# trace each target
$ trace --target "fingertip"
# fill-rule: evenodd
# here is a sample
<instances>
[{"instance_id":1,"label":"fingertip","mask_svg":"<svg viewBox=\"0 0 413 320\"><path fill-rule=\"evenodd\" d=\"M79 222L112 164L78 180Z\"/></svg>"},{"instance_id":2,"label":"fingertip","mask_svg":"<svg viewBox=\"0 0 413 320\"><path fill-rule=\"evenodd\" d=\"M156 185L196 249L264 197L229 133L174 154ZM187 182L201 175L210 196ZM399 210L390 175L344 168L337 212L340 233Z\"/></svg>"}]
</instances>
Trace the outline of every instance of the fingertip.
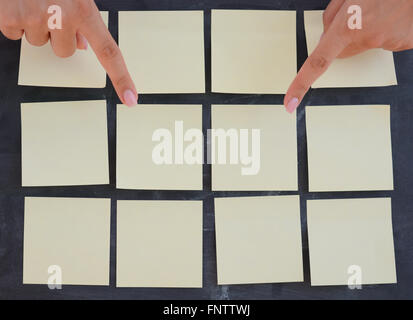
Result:
<instances>
[{"instance_id":1,"label":"fingertip","mask_svg":"<svg viewBox=\"0 0 413 320\"><path fill-rule=\"evenodd\" d=\"M132 90L128 89L126 91L125 89L123 96L123 100L124 104L130 107L136 106L138 102L137 103L138 98L137 94L135 94Z\"/></svg>"},{"instance_id":2,"label":"fingertip","mask_svg":"<svg viewBox=\"0 0 413 320\"><path fill-rule=\"evenodd\" d=\"M300 102L298 98L294 97L295 98L290 99L286 105L286 110L287 112L292 114L298 107L300 103Z\"/></svg>"},{"instance_id":3,"label":"fingertip","mask_svg":"<svg viewBox=\"0 0 413 320\"><path fill-rule=\"evenodd\" d=\"M287 93L284 97L283 103L286 108L287 108L288 102L289 102L291 98L290 98L291 96Z\"/></svg>"}]
</instances>

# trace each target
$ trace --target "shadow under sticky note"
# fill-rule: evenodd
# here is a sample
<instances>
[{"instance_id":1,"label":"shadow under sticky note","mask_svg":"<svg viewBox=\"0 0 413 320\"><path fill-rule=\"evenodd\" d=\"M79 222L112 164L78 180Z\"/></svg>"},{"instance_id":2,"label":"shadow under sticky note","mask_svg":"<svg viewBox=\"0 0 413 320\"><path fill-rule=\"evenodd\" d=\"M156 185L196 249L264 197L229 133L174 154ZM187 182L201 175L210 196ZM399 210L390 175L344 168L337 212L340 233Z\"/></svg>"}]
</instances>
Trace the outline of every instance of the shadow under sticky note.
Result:
<instances>
[{"instance_id":1,"label":"shadow under sticky note","mask_svg":"<svg viewBox=\"0 0 413 320\"><path fill-rule=\"evenodd\" d=\"M56 284L55 281L60 282L64 285L109 285L110 247L110 199L60 198L37 198L25 197L24 239L23 278L23 284Z\"/></svg>"},{"instance_id":2,"label":"shadow under sticky note","mask_svg":"<svg viewBox=\"0 0 413 320\"><path fill-rule=\"evenodd\" d=\"M309 188L310 192L334 191L360 191L393 190L393 173L390 116L390 106L375 106L364 105L360 106L316 106L306 107L306 117L309 172Z\"/></svg>"},{"instance_id":3,"label":"shadow under sticky note","mask_svg":"<svg viewBox=\"0 0 413 320\"><path fill-rule=\"evenodd\" d=\"M202 259L203 255L202 242L202 201L128 201L124 200L117 203L117 287L175 287L202 288Z\"/></svg>"},{"instance_id":4,"label":"shadow under sticky note","mask_svg":"<svg viewBox=\"0 0 413 320\"><path fill-rule=\"evenodd\" d=\"M117 105L117 189L175 190L203 190L203 166L202 105L140 105L134 109L123 105ZM188 162L184 154L191 145L199 145L200 162ZM201 135L197 138L184 140L188 131L194 129ZM158 161L155 157L159 157Z\"/></svg>"},{"instance_id":5,"label":"shadow under sticky note","mask_svg":"<svg viewBox=\"0 0 413 320\"><path fill-rule=\"evenodd\" d=\"M138 92L143 94L156 93L205 93L204 33L204 24L203 11L120 11L119 16L119 44L135 85Z\"/></svg>"},{"instance_id":6,"label":"shadow under sticky note","mask_svg":"<svg viewBox=\"0 0 413 320\"><path fill-rule=\"evenodd\" d=\"M296 47L296 11L255 10L212 10L211 34L212 64L212 92L250 94L248 93L267 94L284 94L293 80L297 72Z\"/></svg>"},{"instance_id":7,"label":"shadow under sticky note","mask_svg":"<svg viewBox=\"0 0 413 320\"><path fill-rule=\"evenodd\" d=\"M391 198L376 198L374 199L307 200L307 215L310 261L311 281L312 286L333 285L350 285L397 283L393 239L391 211Z\"/></svg>"},{"instance_id":8,"label":"shadow under sticky note","mask_svg":"<svg viewBox=\"0 0 413 320\"><path fill-rule=\"evenodd\" d=\"M299 196L279 196L273 197L215 198L215 214L218 281L218 285L235 284L298 282L303 281L303 270L301 232Z\"/></svg>"},{"instance_id":9,"label":"shadow under sticky note","mask_svg":"<svg viewBox=\"0 0 413 320\"><path fill-rule=\"evenodd\" d=\"M63 59L56 56L50 44L50 42L41 47L31 46L24 36L22 40L19 74L18 84L28 86L66 87L81 88L104 88L106 85L106 72L99 62L94 52L90 47L86 50L76 50L73 56ZM108 25L108 12L101 12L102 17L106 25Z\"/></svg>"},{"instance_id":10,"label":"shadow under sticky note","mask_svg":"<svg viewBox=\"0 0 413 320\"><path fill-rule=\"evenodd\" d=\"M212 165L212 191L272 191L276 190L295 191L298 187L296 114L288 114L283 106L269 105L212 105L211 161ZM253 132L258 133L254 139Z\"/></svg>"},{"instance_id":11,"label":"shadow under sticky note","mask_svg":"<svg viewBox=\"0 0 413 320\"><path fill-rule=\"evenodd\" d=\"M51 102L43 103L25 103L21 105L22 141L22 186L56 186L79 185L96 185L109 183L107 116L106 100L98 101Z\"/></svg>"},{"instance_id":12,"label":"shadow under sticky note","mask_svg":"<svg viewBox=\"0 0 413 320\"><path fill-rule=\"evenodd\" d=\"M343 59L335 59L329 67L327 71L316 80L312 86L314 88L343 87L367 87L382 86L397 85L397 80L394 62L393 53L382 49L372 49L352 57ZM323 24L323 11L305 11L304 14L306 38L307 40L308 53L311 54L318 44L324 29Z\"/></svg>"}]
</instances>

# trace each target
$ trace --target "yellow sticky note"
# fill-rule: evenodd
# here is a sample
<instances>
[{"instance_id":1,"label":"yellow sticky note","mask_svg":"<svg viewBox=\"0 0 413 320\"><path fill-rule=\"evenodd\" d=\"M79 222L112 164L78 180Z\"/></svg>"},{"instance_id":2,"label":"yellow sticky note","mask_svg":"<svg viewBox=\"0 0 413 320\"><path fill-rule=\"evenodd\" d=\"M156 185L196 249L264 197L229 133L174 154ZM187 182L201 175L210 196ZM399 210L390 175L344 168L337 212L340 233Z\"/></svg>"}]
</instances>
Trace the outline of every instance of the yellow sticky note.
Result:
<instances>
[{"instance_id":1,"label":"yellow sticky note","mask_svg":"<svg viewBox=\"0 0 413 320\"><path fill-rule=\"evenodd\" d=\"M309 172L309 191L352 191L375 190L393 190L393 172L390 121L390 106L383 105L379 106L315 106L307 107L306 113Z\"/></svg>"},{"instance_id":2,"label":"yellow sticky note","mask_svg":"<svg viewBox=\"0 0 413 320\"><path fill-rule=\"evenodd\" d=\"M86 50L77 50L73 56L64 59L57 57L54 53L50 43L40 47L33 46L28 43L24 36L22 40L18 84L28 86L65 87L88 88L104 88L106 85L106 72L99 62L94 52L90 47ZM104 21L108 26L108 12L101 12Z\"/></svg>"},{"instance_id":3,"label":"yellow sticky note","mask_svg":"<svg viewBox=\"0 0 413 320\"><path fill-rule=\"evenodd\" d=\"M118 201L117 208L117 287L185 287L202 288L202 201L124 201Z\"/></svg>"},{"instance_id":4,"label":"yellow sticky note","mask_svg":"<svg viewBox=\"0 0 413 320\"><path fill-rule=\"evenodd\" d=\"M126 189L190 190L202 190L203 167L202 105L140 105L134 109L118 104L117 111L117 188ZM190 135L191 131L198 134L194 136Z\"/></svg>"},{"instance_id":5,"label":"yellow sticky note","mask_svg":"<svg viewBox=\"0 0 413 320\"><path fill-rule=\"evenodd\" d=\"M393 53L382 49L373 49L349 58L334 60L326 72L320 78L316 80L312 86L314 88L339 87L369 87L380 86L397 85L397 80L394 62ZM308 53L311 54L318 44L321 36L324 30L322 16L324 11L305 11L304 16L306 37L307 41Z\"/></svg>"},{"instance_id":6,"label":"yellow sticky note","mask_svg":"<svg viewBox=\"0 0 413 320\"><path fill-rule=\"evenodd\" d=\"M297 73L296 42L296 11L255 10L212 10L211 40L212 60L212 92L249 94L247 93L268 94L284 94Z\"/></svg>"},{"instance_id":7,"label":"yellow sticky note","mask_svg":"<svg viewBox=\"0 0 413 320\"><path fill-rule=\"evenodd\" d=\"M80 285L109 285L110 223L110 199L58 198L37 198L25 197L24 239L23 276L23 284Z\"/></svg>"},{"instance_id":8,"label":"yellow sticky note","mask_svg":"<svg viewBox=\"0 0 413 320\"><path fill-rule=\"evenodd\" d=\"M376 198L374 199L355 199L311 200L307 201L307 215L310 261L311 281L312 286L331 285L352 285L397 283L394 250L390 198Z\"/></svg>"},{"instance_id":9,"label":"yellow sticky note","mask_svg":"<svg viewBox=\"0 0 413 320\"><path fill-rule=\"evenodd\" d=\"M109 184L107 114L106 101L96 101L51 102L41 103L22 103L21 108L22 138L22 186L53 186L76 185L88 185Z\"/></svg>"},{"instance_id":10,"label":"yellow sticky note","mask_svg":"<svg viewBox=\"0 0 413 320\"><path fill-rule=\"evenodd\" d=\"M284 106L270 105L212 105L212 131L210 135L211 150L210 159L212 166L212 189L216 191L257 191L284 190L293 191L298 189L297 164L297 147L296 116L286 113Z\"/></svg>"},{"instance_id":11,"label":"yellow sticky note","mask_svg":"<svg viewBox=\"0 0 413 320\"><path fill-rule=\"evenodd\" d=\"M218 280L218 285L235 284L298 282L303 281L302 249L299 196L279 196L275 197L215 198L215 214Z\"/></svg>"},{"instance_id":12,"label":"yellow sticky note","mask_svg":"<svg viewBox=\"0 0 413 320\"><path fill-rule=\"evenodd\" d=\"M138 92L143 94L150 93L205 93L204 33L204 24L203 11L120 11L119 16L119 44L132 77L135 83Z\"/></svg>"}]
</instances>

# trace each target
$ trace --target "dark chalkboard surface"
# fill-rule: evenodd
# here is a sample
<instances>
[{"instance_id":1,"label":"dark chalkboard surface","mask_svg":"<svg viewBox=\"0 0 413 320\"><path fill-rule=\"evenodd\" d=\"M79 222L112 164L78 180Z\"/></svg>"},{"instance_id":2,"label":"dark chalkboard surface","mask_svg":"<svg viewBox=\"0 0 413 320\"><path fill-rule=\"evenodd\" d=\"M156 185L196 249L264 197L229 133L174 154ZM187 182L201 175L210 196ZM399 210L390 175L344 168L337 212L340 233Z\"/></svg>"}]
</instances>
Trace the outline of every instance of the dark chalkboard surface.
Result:
<instances>
[{"instance_id":1,"label":"dark chalkboard surface","mask_svg":"<svg viewBox=\"0 0 413 320\"><path fill-rule=\"evenodd\" d=\"M294 194L290 192L211 192L211 170L208 165L204 165L204 191L198 192L116 190L115 185L115 104L120 103L109 81L106 89L84 89L25 87L17 86L20 43L7 40L0 35L0 298L5 299L224 299L358 299L376 298L381 299L413 298L413 50L395 54L399 86L380 88L319 89L311 91L304 100L307 105L390 104L394 163L395 191L385 192L309 193L304 108L298 111L299 194L301 198L305 283L231 286L216 286L216 270L213 197L218 196L237 196ZM87 197L108 197L112 199L110 287L64 286L62 290L49 290L46 285L22 285L24 207L24 196ZM116 262L116 199L127 199L204 200L204 289L116 289L115 284ZM310 287L308 247L306 224L306 200L317 198L384 197L392 197L393 222L398 284L366 286L361 290L350 290L346 287ZM73 100L105 99L106 98L108 102L110 157L110 185L85 187L21 188L20 102ZM300 67L307 56L303 22L303 10L324 9L329 1L325 0L108 0L97 1L100 10L110 10L110 31L117 39L117 10L205 10L205 27L207 95L144 95L139 98L141 103L203 104L204 130L210 127L210 104L282 104L283 95L231 95L210 93L211 84L210 65L210 10L214 8L251 9L284 9L297 10L297 25L298 63Z\"/></svg>"}]
</instances>

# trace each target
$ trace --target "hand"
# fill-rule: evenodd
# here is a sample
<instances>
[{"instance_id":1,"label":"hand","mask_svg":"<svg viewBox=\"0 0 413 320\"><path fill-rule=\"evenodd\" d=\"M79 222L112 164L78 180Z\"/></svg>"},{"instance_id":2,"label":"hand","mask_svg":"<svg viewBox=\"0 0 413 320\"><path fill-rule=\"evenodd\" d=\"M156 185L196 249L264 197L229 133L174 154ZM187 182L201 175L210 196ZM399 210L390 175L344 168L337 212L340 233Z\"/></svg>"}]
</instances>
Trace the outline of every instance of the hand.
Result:
<instances>
[{"instance_id":1,"label":"hand","mask_svg":"<svg viewBox=\"0 0 413 320\"><path fill-rule=\"evenodd\" d=\"M400 51L413 48L413 0L332 0L324 13L324 32L317 47L304 64L288 90L284 100L284 104L288 112L292 112L296 109L311 86L328 68L335 58L346 58L374 48L381 48L392 51ZM348 28L348 21L351 16L348 12L348 8L352 5L359 5L362 10L362 29L353 29Z\"/></svg>"},{"instance_id":2,"label":"hand","mask_svg":"<svg viewBox=\"0 0 413 320\"><path fill-rule=\"evenodd\" d=\"M99 13L97 6L93 0L0 0L0 30L8 39L19 40L25 34L27 41L31 44L37 46L43 46L50 40L55 54L60 57L69 57L78 49L87 49L89 42L97 57L109 76L121 101L128 106L137 105L137 93L119 48L109 32ZM62 29L49 30L48 23L50 16L47 9L52 5L59 5L62 10Z\"/></svg>"}]
</instances>

